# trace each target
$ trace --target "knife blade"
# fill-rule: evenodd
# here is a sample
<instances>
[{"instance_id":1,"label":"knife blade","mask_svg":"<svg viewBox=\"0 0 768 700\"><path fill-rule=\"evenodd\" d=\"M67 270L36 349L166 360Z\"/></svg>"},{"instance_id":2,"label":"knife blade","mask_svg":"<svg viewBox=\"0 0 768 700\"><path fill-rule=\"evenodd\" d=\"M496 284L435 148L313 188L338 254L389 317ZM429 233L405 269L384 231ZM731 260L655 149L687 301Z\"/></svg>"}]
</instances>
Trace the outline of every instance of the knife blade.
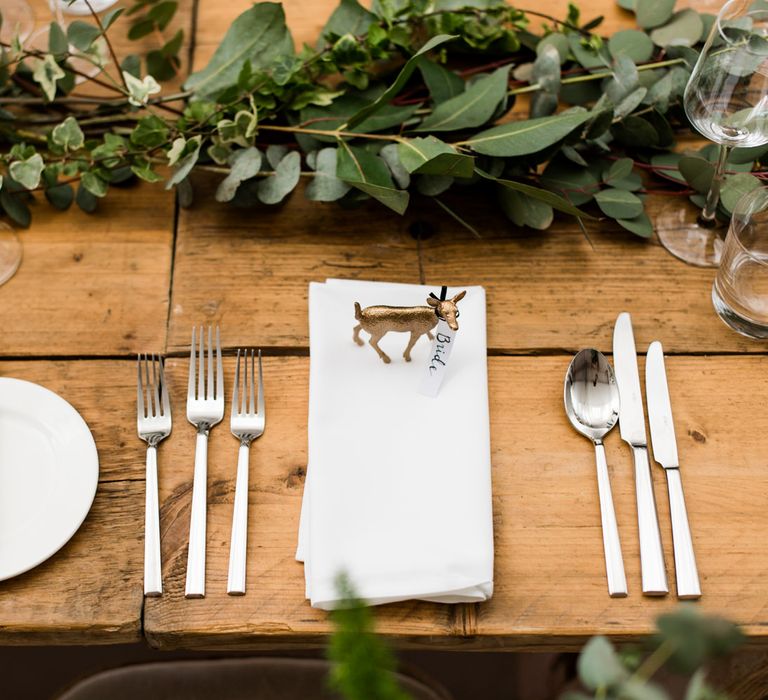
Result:
<instances>
[{"instance_id":1,"label":"knife blade","mask_svg":"<svg viewBox=\"0 0 768 700\"><path fill-rule=\"evenodd\" d=\"M641 561L642 589L645 595L666 595L668 591L664 559L647 449L647 441L635 343L630 315L625 312L618 315L613 336L613 350L616 380L619 388L620 402L619 424L622 439L630 445L634 459L638 525Z\"/></svg>"},{"instance_id":2,"label":"knife blade","mask_svg":"<svg viewBox=\"0 0 768 700\"><path fill-rule=\"evenodd\" d=\"M674 426L662 345L655 340L648 349L646 365L646 390L651 438L654 459L665 469L667 479L670 502L670 514L672 526L677 592L679 598L688 599L701 597L700 585L680 473Z\"/></svg>"}]
</instances>

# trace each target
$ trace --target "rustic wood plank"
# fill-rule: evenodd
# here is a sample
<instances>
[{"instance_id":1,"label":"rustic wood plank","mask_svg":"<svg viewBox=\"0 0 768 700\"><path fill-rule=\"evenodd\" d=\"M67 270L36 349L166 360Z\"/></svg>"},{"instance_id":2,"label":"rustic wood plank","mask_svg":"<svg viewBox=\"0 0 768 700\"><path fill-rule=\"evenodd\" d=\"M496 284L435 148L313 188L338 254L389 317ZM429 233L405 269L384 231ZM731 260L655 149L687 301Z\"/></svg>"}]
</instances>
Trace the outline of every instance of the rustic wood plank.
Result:
<instances>
[{"instance_id":1,"label":"rustic wood plank","mask_svg":"<svg viewBox=\"0 0 768 700\"><path fill-rule=\"evenodd\" d=\"M0 337L0 354L7 356L117 355L147 350L164 350L173 237L174 204L172 195L161 188L143 184L124 188L113 188L94 214L87 215L74 206L65 215L53 209L44 201L33 204L33 222L30 228L19 232L24 248L21 266L15 276L0 288L0 298L4 311L3 333Z\"/></svg>"},{"instance_id":2,"label":"rustic wood plank","mask_svg":"<svg viewBox=\"0 0 768 700\"><path fill-rule=\"evenodd\" d=\"M209 177L196 179L196 190L203 192L191 210L180 210L169 333L169 350L187 350L193 324L215 320L221 322L223 343L228 347L251 343L263 346L308 346L307 301L308 282L337 277L409 282L419 282L417 243L406 231L410 221L370 203L353 212L340 212L336 205L324 205L307 201L299 190L283 207L261 207L247 211L214 202L211 192L214 180Z\"/></svg>"},{"instance_id":3,"label":"rustic wood plank","mask_svg":"<svg viewBox=\"0 0 768 700\"><path fill-rule=\"evenodd\" d=\"M479 606L475 641L480 647L526 649L577 648L592 634L605 634L620 640L636 639L651 632L656 615L676 607L671 534L665 478L660 468L654 465L653 476L671 594L662 600L641 596L632 457L616 428L606 439L606 448L629 588L627 599L609 599L606 589L593 451L587 440L573 431L562 409L562 382L570 358L492 358L490 380L496 548L495 596L488 604ZM754 643L765 644L768 614L764 583L768 562L761 554L768 530L764 514L764 497L768 484L763 445L768 425L763 398L768 392L768 357L671 357L666 362L685 492L703 592L699 607L738 622Z\"/></svg>"},{"instance_id":4,"label":"rustic wood plank","mask_svg":"<svg viewBox=\"0 0 768 700\"><path fill-rule=\"evenodd\" d=\"M78 532L57 554L39 566L20 576L0 583L0 645L39 644L98 644L135 642L141 638L143 548L140 534L143 528L144 480L144 450L135 433L135 364L123 361L0 362L0 374L40 383L64 397L82 414L94 435L100 459L100 482L92 509Z\"/></svg>"},{"instance_id":5,"label":"rustic wood plank","mask_svg":"<svg viewBox=\"0 0 768 700\"><path fill-rule=\"evenodd\" d=\"M562 409L562 384L568 357L489 359L496 550L495 598L481 606L442 606L412 603L380 607L376 612L379 632L405 646L493 649L575 649L594 633L635 640L651 632L654 616L677 605L674 594L663 600L641 597L631 456L615 430L606 442L630 590L627 600L610 600L606 590L593 452L588 442L573 431ZM209 456L209 490L207 598L185 601L184 592L194 438L177 400L174 421L179 428L160 452L165 597L147 602L144 627L150 643L158 647L259 648L321 644L330 628L325 613L311 609L304 599L302 566L293 561L306 456L307 359L269 357L265 366L268 419L267 432L252 448L247 595L236 599L225 595L237 445L225 424L213 430ZM673 357L667 361L688 505L704 594L700 607L740 622L754 643L766 642L765 558L758 556L768 531L763 514L768 477L761 457L768 416L755 410L755 397L768 393L768 357ZM660 468L653 469L670 582L674 581L666 490ZM172 384L181 392L187 372L186 361L168 361ZM230 385L233 364L230 359L225 370Z\"/></svg>"}]
</instances>

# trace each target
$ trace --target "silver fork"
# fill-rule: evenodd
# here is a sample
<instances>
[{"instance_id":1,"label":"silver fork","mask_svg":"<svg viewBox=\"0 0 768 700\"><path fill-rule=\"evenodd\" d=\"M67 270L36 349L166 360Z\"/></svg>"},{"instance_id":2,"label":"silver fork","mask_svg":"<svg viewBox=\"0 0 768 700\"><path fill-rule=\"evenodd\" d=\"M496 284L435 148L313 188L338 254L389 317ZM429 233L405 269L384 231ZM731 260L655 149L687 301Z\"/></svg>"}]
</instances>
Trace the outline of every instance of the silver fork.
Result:
<instances>
[{"instance_id":1,"label":"silver fork","mask_svg":"<svg viewBox=\"0 0 768 700\"><path fill-rule=\"evenodd\" d=\"M185 594L186 598L201 598L205 596L206 525L207 511L206 498L207 484L207 445L210 428L222 420L224 411L224 397L222 359L218 325L216 329L216 362L214 371L214 357L212 327L208 326L207 359L207 372L204 347L204 333L202 325L199 332L199 350L196 362L196 336L194 327L192 333L187 404L187 418L197 429L189 542Z\"/></svg>"},{"instance_id":2,"label":"silver fork","mask_svg":"<svg viewBox=\"0 0 768 700\"><path fill-rule=\"evenodd\" d=\"M157 463L157 445L170 434L172 425L169 398L162 360L154 355L148 356L139 354L137 364L137 425L139 437L147 443L146 468L145 533L144 573L144 595L149 596L160 596L162 592L162 579L159 516Z\"/></svg>"},{"instance_id":3,"label":"silver fork","mask_svg":"<svg viewBox=\"0 0 768 700\"><path fill-rule=\"evenodd\" d=\"M249 450L251 442L263 434L265 426L265 408L263 386L261 351L258 351L258 395L255 403L254 370L255 350L238 350L236 374L234 384L231 412L231 431L236 438L240 440L232 528L227 591L229 595L245 595L248 504L249 458ZM241 363L243 368L241 381Z\"/></svg>"}]
</instances>

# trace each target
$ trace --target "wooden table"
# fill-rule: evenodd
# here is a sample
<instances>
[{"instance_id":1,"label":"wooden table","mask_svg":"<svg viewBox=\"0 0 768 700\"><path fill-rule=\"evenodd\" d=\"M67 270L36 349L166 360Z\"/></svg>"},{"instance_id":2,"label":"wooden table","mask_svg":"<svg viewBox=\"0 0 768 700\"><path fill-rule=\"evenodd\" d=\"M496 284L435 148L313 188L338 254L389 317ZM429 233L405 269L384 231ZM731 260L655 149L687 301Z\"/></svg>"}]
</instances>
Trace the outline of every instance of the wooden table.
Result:
<instances>
[{"instance_id":1,"label":"wooden table","mask_svg":"<svg viewBox=\"0 0 768 700\"><path fill-rule=\"evenodd\" d=\"M303 569L293 558L305 469L308 358L307 285L331 277L454 285L483 284L487 290L496 564L494 598L485 605L396 604L377 609L378 630L402 645L452 649L576 649L593 633L633 641L652 631L654 617L678 604L674 596L654 600L641 596L631 454L615 430L606 442L630 588L629 598L613 601L606 594L592 450L571 428L562 409L562 379L573 352L588 345L610 353L613 322L620 311L632 312L639 352L656 338L664 343L689 510L704 592L700 607L740 622L753 645L768 645L766 466L768 359L765 346L745 340L726 329L713 312L709 294L714 272L684 266L660 248L607 225L592 225L588 239L565 217L544 234L519 229L487 212L486 202L466 198L455 205L483 234L479 241L423 200L402 218L373 203L353 213L305 201L299 192L284 206L245 212L212 201L212 180L196 179L197 202L191 210L175 210L173 196L155 185L113 191L94 215L53 213L45 204L35 206L33 227L23 233L25 260L16 277L0 289L4 320L0 344L1 374L39 381L69 399L93 429L101 460L101 482L91 514L69 545L43 565L0 586L0 643L114 643L145 638L156 648L271 648L322 644L331 628L325 613L311 609L304 599ZM266 434L252 449L248 596L234 599L225 592L237 446L225 426L213 431L210 445L207 598L187 601L183 597L195 435L184 415L190 326L211 321L221 324L228 394L231 386L234 348L246 345L264 348L269 423ZM175 430L159 451L165 596L145 601L142 597L144 447L135 434L135 352L166 352ZM230 21L251 3L203 1L182 0L179 22L196 30L192 64L204 66ZM334 0L288 0L285 8L297 42L314 39ZM669 576L673 579L671 537L664 475L653 471ZM607 34L633 22L609 0L591 0L583 14L605 13ZM563 16L567 0L541 0L541 7Z\"/></svg>"}]
</instances>

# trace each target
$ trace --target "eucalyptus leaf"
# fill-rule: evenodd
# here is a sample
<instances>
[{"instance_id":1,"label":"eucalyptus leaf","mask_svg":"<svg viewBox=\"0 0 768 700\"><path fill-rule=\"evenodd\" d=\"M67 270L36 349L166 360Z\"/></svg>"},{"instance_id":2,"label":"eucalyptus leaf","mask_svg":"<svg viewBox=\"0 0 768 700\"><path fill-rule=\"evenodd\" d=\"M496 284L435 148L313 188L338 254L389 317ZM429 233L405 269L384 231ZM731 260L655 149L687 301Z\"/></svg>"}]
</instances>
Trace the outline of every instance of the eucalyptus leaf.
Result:
<instances>
[{"instance_id":1,"label":"eucalyptus leaf","mask_svg":"<svg viewBox=\"0 0 768 700\"><path fill-rule=\"evenodd\" d=\"M486 155L508 157L519 156L537 152L559 141L590 119L593 115L588 111L576 107L573 110L549 117L508 123L480 132L463 143L476 152Z\"/></svg>"},{"instance_id":2,"label":"eucalyptus leaf","mask_svg":"<svg viewBox=\"0 0 768 700\"><path fill-rule=\"evenodd\" d=\"M499 191L499 198L503 211L512 222L521 227L528 226L537 230L546 230L551 224L554 217L553 208L548 204L506 187L500 186Z\"/></svg>"},{"instance_id":3,"label":"eucalyptus leaf","mask_svg":"<svg viewBox=\"0 0 768 700\"><path fill-rule=\"evenodd\" d=\"M568 36L571 52L577 61L587 70L604 69L610 65L610 56L606 49L594 50L583 45L581 33L576 32L570 32Z\"/></svg>"},{"instance_id":4,"label":"eucalyptus leaf","mask_svg":"<svg viewBox=\"0 0 768 700\"><path fill-rule=\"evenodd\" d=\"M432 99L437 105L462 93L465 88L465 81L458 75L446 67L426 57L421 57L417 64Z\"/></svg>"},{"instance_id":5,"label":"eucalyptus leaf","mask_svg":"<svg viewBox=\"0 0 768 700\"><path fill-rule=\"evenodd\" d=\"M613 187L609 187L596 193L594 198L602 212L607 216L617 219L631 219L640 215L644 209L643 201L636 195L631 192Z\"/></svg>"},{"instance_id":6,"label":"eucalyptus leaf","mask_svg":"<svg viewBox=\"0 0 768 700\"><path fill-rule=\"evenodd\" d=\"M411 182L411 175L402 162L398 151L399 143L388 143L379 151L379 155L387 165L392 176L398 187L402 189L408 189Z\"/></svg>"},{"instance_id":7,"label":"eucalyptus leaf","mask_svg":"<svg viewBox=\"0 0 768 700\"><path fill-rule=\"evenodd\" d=\"M618 6L626 10L634 11L635 9L636 0L616 0Z\"/></svg>"},{"instance_id":8,"label":"eucalyptus leaf","mask_svg":"<svg viewBox=\"0 0 768 700\"><path fill-rule=\"evenodd\" d=\"M377 111L390 102L400 91L404 86L417 66L420 57L441 45L456 38L455 35L440 34L431 38L415 53L409 58L392 84L375 100L361 109L348 120L346 128L351 129L370 117Z\"/></svg>"},{"instance_id":9,"label":"eucalyptus leaf","mask_svg":"<svg viewBox=\"0 0 768 700\"><path fill-rule=\"evenodd\" d=\"M205 68L192 74L184 84L184 89L193 91L200 96L212 95L236 83L243 63L247 61L253 69L265 69L276 59L286 54L293 54L293 41L286 25L283 9L279 3L267 2L258 2L236 18L227 31L222 41Z\"/></svg>"},{"instance_id":10,"label":"eucalyptus leaf","mask_svg":"<svg viewBox=\"0 0 768 700\"><path fill-rule=\"evenodd\" d=\"M423 138L404 139L397 144L400 160L408 172L413 173L440 175L447 175L462 178L471 178L474 170L474 158L468 155L459 153L451 146L433 136Z\"/></svg>"},{"instance_id":11,"label":"eucalyptus leaf","mask_svg":"<svg viewBox=\"0 0 768 700\"><path fill-rule=\"evenodd\" d=\"M560 64L566 63L570 54L570 44L568 38L565 34L557 32L552 32L540 40L536 47L537 55L540 55L548 46L552 46L557 50Z\"/></svg>"},{"instance_id":12,"label":"eucalyptus leaf","mask_svg":"<svg viewBox=\"0 0 768 700\"><path fill-rule=\"evenodd\" d=\"M587 169L576 167L570 163L566 163L559 160L553 160L547 167L541 177L541 182L547 189L560 194L575 206L580 206L590 201L599 189L598 179Z\"/></svg>"},{"instance_id":13,"label":"eucalyptus leaf","mask_svg":"<svg viewBox=\"0 0 768 700\"><path fill-rule=\"evenodd\" d=\"M340 36L349 33L356 35L362 35L366 34L370 25L378 21L378 17L363 7L355 0L341 0L321 31L317 44L317 49L322 49L328 36L333 35Z\"/></svg>"},{"instance_id":14,"label":"eucalyptus leaf","mask_svg":"<svg viewBox=\"0 0 768 700\"><path fill-rule=\"evenodd\" d=\"M627 95L618 103L615 109L615 118L622 119L630 115L633 111L639 107L647 95L648 91L645 87L639 87Z\"/></svg>"},{"instance_id":15,"label":"eucalyptus leaf","mask_svg":"<svg viewBox=\"0 0 768 700\"><path fill-rule=\"evenodd\" d=\"M588 166L587 162L577 149L572 146L565 144L567 145L563 145L562 150L563 155L570 161L584 167Z\"/></svg>"},{"instance_id":16,"label":"eucalyptus leaf","mask_svg":"<svg viewBox=\"0 0 768 700\"><path fill-rule=\"evenodd\" d=\"M654 230L652 222L646 213L642 212L639 216L631 219L616 219L617 223L627 230L643 238L650 238L653 234Z\"/></svg>"},{"instance_id":17,"label":"eucalyptus leaf","mask_svg":"<svg viewBox=\"0 0 768 700\"><path fill-rule=\"evenodd\" d=\"M256 147L250 147L234 153L230 162L231 170L224 180L219 185L215 195L216 201L223 202L231 201L234 197L241 183L257 175L260 169L262 160L262 154Z\"/></svg>"},{"instance_id":18,"label":"eucalyptus leaf","mask_svg":"<svg viewBox=\"0 0 768 700\"><path fill-rule=\"evenodd\" d=\"M634 63L643 63L650 60L654 51L654 44L650 37L644 32L633 29L618 31L610 37L608 44L608 49L614 59L622 55L627 55Z\"/></svg>"},{"instance_id":19,"label":"eucalyptus leaf","mask_svg":"<svg viewBox=\"0 0 768 700\"><path fill-rule=\"evenodd\" d=\"M703 158L695 156L683 156L678 163L678 169L685 180L693 189L702 194L707 194L710 189L715 172L715 166L707 160Z\"/></svg>"},{"instance_id":20,"label":"eucalyptus leaf","mask_svg":"<svg viewBox=\"0 0 768 700\"><path fill-rule=\"evenodd\" d=\"M270 144L266 150L266 157L267 161L272 168L276 169L281 161L285 158L289 151L286 146L279 144Z\"/></svg>"},{"instance_id":21,"label":"eucalyptus leaf","mask_svg":"<svg viewBox=\"0 0 768 700\"><path fill-rule=\"evenodd\" d=\"M737 148L733 149L729 157L728 162L731 164L740 164L753 163L754 161L762 159L763 156L768 153L768 144L749 148Z\"/></svg>"},{"instance_id":22,"label":"eucalyptus leaf","mask_svg":"<svg viewBox=\"0 0 768 700\"><path fill-rule=\"evenodd\" d=\"M351 146L345 141L340 141L337 156L337 167L336 174L338 178L376 199L399 214L403 214L407 208L409 200L409 193L395 188L386 165L381 158L361 148Z\"/></svg>"},{"instance_id":23,"label":"eucalyptus leaf","mask_svg":"<svg viewBox=\"0 0 768 700\"><path fill-rule=\"evenodd\" d=\"M622 144L632 147L656 147L659 143L659 135L651 124L641 117L633 116L629 116L619 123L613 126L612 131L615 138Z\"/></svg>"},{"instance_id":24,"label":"eucalyptus leaf","mask_svg":"<svg viewBox=\"0 0 768 700\"><path fill-rule=\"evenodd\" d=\"M95 25L81 20L77 20L68 25L67 30L67 42L82 52L87 52L95 40L101 35L101 30Z\"/></svg>"},{"instance_id":25,"label":"eucalyptus leaf","mask_svg":"<svg viewBox=\"0 0 768 700\"><path fill-rule=\"evenodd\" d=\"M616 188L627 190L633 192L643 189L643 179L638 173L633 171L628 175L621 179L611 181L610 185Z\"/></svg>"},{"instance_id":26,"label":"eucalyptus leaf","mask_svg":"<svg viewBox=\"0 0 768 700\"><path fill-rule=\"evenodd\" d=\"M416 177L416 188L419 193L426 196L435 197L446 191L450 188L454 181L453 177L440 175L421 175Z\"/></svg>"},{"instance_id":27,"label":"eucalyptus leaf","mask_svg":"<svg viewBox=\"0 0 768 700\"><path fill-rule=\"evenodd\" d=\"M698 12L692 9L684 9L674 15L669 23L655 29L651 32L650 37L655 44L663 48L674 46L682 46L691 47L700 41L704 28L702 20Z\"/></svg>"},{"instance_id":28,"label":"eucalyptus leaf","mask_svg":"<svg viewBox=\"0 0 768 700\"><path fill-rule=\"evenodd\" d=\"M762 185L761 181L756 177L747 173L739 173L726 178L721 193L721 203L727 211L733 212L736 205L743 196Z\"/></svg>"},{"instance_id":29,"label":"eucalyptus leaf","mask_svg":"<svg viewBox=\"0 0 768 700\"><path fill-rule=\"evenodd\" d=\"M337 164L337 149L329 147L319 150L316 154L314 167L315 175L305 189L305 194L307 198L314 201L329 202L338 200L349 192L351 186L340 179L336 176Z\"/></svg>"},{"instance_id":30,"label":"eucalyptus leaf","mask_svg":"<svg viewBox=\"0 0 768 700\"><path fill-rule=\"evenodd\" d=\"M507 93L510 67L507 65L476 81L462 93L438 105L432 113L417 127L416 131L453 131L476 127L485 123L492 117L498 106L505 98Z\"/></svg>"},{"instance_id":31,"label":"eucalyptus leaf","mask_svg":"<svg viewBox=\"0 0 768 700\"><path fill-rule=\"evenodd\" d=\"M530 185L512 180L494 177L488 173L476 168L477 174L483 178L495 182L504 187L521 193L545 203L557 210L581 218L590 219L594 218L574 205L566 199L550 191Z\"/></svg>"},{"instance_id":32,"label":"eucalyptus leaf","mask_svg":"<svg viewBox=\"0 0 768 700\"><path fill-rule=\"evenodd\" d=\"M628 674L611 643L604 636L595 636L589 640L580 653L577 663L577 668L580 680L588 689L593 690L611 688L627 679Z\"/></svg>"},{"instance_id":33,"label":"eucalyptus leaf","mask_svg":"<svg viewBox=\"0 0 768 700\"><path fill-rule=\"evenodd\" d=\"M603 181L609 184L613 184L614 181L621 180L627 177L633 172L634 162L631 158L620 158L612 163L610 167L603 173Z\"/></svg>"},{"instance_id":34,"label":"eucalyptus leaf","mask_svg":"<svg viewBox=\"0 0 768 700\"><path fill-rule=\"evenodd\" d=\"M635 0L635 10L637 22L640 27L644 29L649 29L663 25L669 21L673 14L676 0Z\"/></svg>"},{"instance_id":35,"label":"eucalyptus leaf","mask_svg":"<svg viewBox=\"0 0 768 700\"><path fill-rule=\"evenodd\" d=\"M69 46L66 35L60 24L56 22L51 22L49 26L49 51L56 56L59 57L67 53Z\"/></svg>"},{"instance_id":36,"label":"eucalyptus leaf","mask_svg":"<svg viewBox=\"0 0 768 700\"><path fill-rule=\"evenodd\" d=\"M265 178L258 183L256 190L259 200L266 204L276 204L282 201L296 186L300 178L301 166L301 155L296 151L291 151L278 164L273 174Z\"/></svg>"}]
</instances>

